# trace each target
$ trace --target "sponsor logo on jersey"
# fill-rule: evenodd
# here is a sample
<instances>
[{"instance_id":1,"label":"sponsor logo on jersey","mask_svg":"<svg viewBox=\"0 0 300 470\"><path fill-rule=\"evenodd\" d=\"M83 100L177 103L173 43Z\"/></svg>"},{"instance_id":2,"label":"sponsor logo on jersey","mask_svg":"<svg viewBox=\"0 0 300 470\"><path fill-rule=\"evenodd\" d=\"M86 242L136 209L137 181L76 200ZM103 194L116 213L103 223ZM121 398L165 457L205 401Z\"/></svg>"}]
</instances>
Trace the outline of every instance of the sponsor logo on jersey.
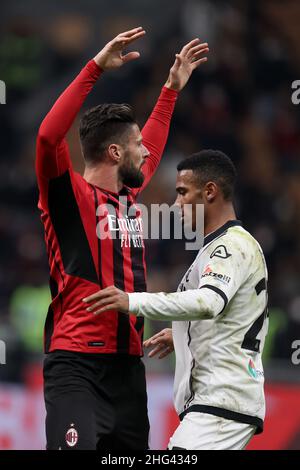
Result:
<instances>
[{"instance_id":1,"label":"sponsor logo on jersey","mask_svg":"<svg viewBox=\"0 0 300 470\"><path fill-rule=\"evenodd\" d=\"M203 273L202 277L206 274L210 274L212 271L211 267L208 265L207 265Z\"/></svg>"},{"instance_id":2,"label":"sponsor logo on jersey","mask_svg":"<svg viewBox=\"0 0 300 470\"><path fill-rule=\"evenodd\" d=\"M125 217L118 217L114 215L107 214L108 225L110 232L119 232L121 240L121 248L130 248L132 247L137 248L144 248L143 231L143 221L141 217L131 218L126 215Z\"/></svg>"},{"instance_id":3,"label":"sponsor logo on jersey","mask_svg":"<svg viewBox=\"0 0 300 470\"><path fill-rule=\"evenodd\" d=\"M263 371L260 370L256 368L254 363L252 359L250 359L248 365L248 371L251 376L256 379L260 377L263 377L264 375Z\"/></svg>"},{"instance_id":4,"label":"sponsor logo on jersey","mask_svg":"<svg viewBox=\"0 0 300 470\"><path fill-rule=\"evenodd\" d=\"M71 424L71 426L67 432L65 436L65 438L66 442L69 447L73 447L77 444L78 440L78 434L77 430L73 427L74 425L75 424Z\"/></svg>"},{"instance_id":5,"label":"sponsor logo on jersey","mask_svg":"<svg viewBox=\"0 0 300 470\"><path fill-rule=\"evenodd\" d=\"M232 256L227 250L225 246L226 245L218 245L220 246L216 247L210 256L211 260L214 257L223 258L221 259L226 259Z\"/></svg>"},{"instance_id":6,"label":"sponsor logo on jersey","mask_svg":"<svg viewBox=\"0 0 300 470\"><path fill-rule=\"evenodd\" d=\"M222 282L222 283L229 284L231 280L231 277L223 274L213 272L212 268L208 265L207 265L202 274L201 278L209 277L214 278Z\"/></svg>"}]
</instances>

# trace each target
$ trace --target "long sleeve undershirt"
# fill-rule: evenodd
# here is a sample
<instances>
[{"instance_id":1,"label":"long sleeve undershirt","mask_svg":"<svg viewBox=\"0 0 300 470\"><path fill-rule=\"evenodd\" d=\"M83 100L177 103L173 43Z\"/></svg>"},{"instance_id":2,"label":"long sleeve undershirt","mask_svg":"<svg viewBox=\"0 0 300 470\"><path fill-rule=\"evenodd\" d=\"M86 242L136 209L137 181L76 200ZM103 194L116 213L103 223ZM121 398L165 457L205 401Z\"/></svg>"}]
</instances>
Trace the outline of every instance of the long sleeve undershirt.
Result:
<instances>
[{"instance_id":1,"label":"long sleeve undershirt","mask_svg":"<svg viewBox=\"0 0 300 470\"><path fill-rule=\"evenodd\" d=\"M169 321L183 320L190 321L204 319L211 319L218 315L224 309L224 301L219 294L203 287L199 289L189 290L183 292L169 293L129 293L129 311L134 314L143 316L149 319L156 320Z\"/></svg>"}]
</instances>

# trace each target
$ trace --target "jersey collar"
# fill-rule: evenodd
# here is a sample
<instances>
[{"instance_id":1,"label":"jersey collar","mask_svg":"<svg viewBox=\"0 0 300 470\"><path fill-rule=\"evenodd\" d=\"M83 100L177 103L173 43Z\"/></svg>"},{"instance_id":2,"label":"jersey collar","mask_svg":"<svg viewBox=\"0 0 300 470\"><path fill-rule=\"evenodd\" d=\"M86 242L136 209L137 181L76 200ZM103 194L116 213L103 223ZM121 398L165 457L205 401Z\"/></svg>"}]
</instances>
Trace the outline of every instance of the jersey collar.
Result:
<instances>
[{"instance_id":1,"label":"jersey collar","mask_svg":"<svg viewBox=\"0 0 300 470\"><path fill-rule=\"evenodd\" d=\"M89 183L90 185L95 187L104 193L108 195L115 196L113 197L125 196L129 195L131 192L131 188L127 187L129 186L123 185L123 186L118 193L111 191L107 189L101 188L100 186L93 184Z\"/></svg>"},{"instance_id":2,"label":"jersey collar","mask_svg":"<svg viewBox=\"0 0 300 470\"><path fill-rule=\"evenodd\" d=\"M205 246L212 241L217 238L224 233L230 228L234 226L242 226L242 222L238 220L231 220L227 222L222 226L213 232L212 232L205 237L203 246Z\"/></svg>"}]
</instances>

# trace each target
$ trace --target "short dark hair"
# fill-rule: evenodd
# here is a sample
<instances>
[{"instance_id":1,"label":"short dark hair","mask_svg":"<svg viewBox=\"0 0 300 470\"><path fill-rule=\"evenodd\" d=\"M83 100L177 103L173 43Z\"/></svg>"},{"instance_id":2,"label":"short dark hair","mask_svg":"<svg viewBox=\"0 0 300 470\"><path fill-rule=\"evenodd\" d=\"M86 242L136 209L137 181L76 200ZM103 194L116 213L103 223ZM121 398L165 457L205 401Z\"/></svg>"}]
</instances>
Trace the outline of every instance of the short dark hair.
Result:
<instances>
[{"instance_id":1,"label":"short dark hair","mask_svg":"<svg viewBox=\"0 0 300 470\"><path fill-rule=\"evenodd\" d=\"M237 174L234 164L226 154L221 151L217 150L206 149L192 155L183 160L178 164L177 169L179 171L191 169L194 173L197 181L201 187L210 181L215 182L221 189L225 200L233 200L235 183Z\"/></svg>"},{"instance_id":2,"label":"short dark hair","mask_svg":"<svg viewBox=\"0 0 300 470\"><path fill-rule=\"evenodd\" d=\"M101 159L101 155L108 146L113 143L122 143L132 125L136 123L133 111L130 105L126 104L117 104L112 103L108 104L101 104L86 111L81 118L79 130L81 144L84 158L89 163L96 163Z\"/></svg>"}]
</instances>

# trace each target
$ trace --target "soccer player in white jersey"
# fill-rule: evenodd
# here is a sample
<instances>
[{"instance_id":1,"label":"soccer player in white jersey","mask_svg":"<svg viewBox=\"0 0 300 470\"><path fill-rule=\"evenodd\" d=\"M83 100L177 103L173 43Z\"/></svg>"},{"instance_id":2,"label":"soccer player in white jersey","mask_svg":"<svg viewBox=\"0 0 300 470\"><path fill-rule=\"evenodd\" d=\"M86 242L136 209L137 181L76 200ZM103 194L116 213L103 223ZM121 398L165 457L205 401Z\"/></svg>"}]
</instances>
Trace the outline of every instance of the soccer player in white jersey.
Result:
<instances>
[{"instance_id":1,"label":"soccer player in white jersey","mask_svg":"<svg viewBox=\"0 0 300 470\"><path fill-rule=\"evenodd\" d=\"M166 329L146 341L145 346L155 346L149 355L163 357L175 349L176 365L174 388L175 406L181 421L169 442L169 449L209 450L244 449L254 434L262 431L265 413L264 380L262 361L262 353L268 325L267 304L267 269L262 251L258 243L242 226L241 222L237 220L233 204L233 197L236 173L233 163L223 152L211 150L204 150L186 159L179 164L176 186L177 195L176 204L182 208L186 204L192 204L192 210L185 215L184 223L196 227L196 204L204 204L204 244L179 285L178 293L137 293L127 294L113 286L109 287L86 299L90 304L89 311L97 314L111 309L141 315L150 319L173 321L172 330Z\"/></svg>"}]
</instances>

